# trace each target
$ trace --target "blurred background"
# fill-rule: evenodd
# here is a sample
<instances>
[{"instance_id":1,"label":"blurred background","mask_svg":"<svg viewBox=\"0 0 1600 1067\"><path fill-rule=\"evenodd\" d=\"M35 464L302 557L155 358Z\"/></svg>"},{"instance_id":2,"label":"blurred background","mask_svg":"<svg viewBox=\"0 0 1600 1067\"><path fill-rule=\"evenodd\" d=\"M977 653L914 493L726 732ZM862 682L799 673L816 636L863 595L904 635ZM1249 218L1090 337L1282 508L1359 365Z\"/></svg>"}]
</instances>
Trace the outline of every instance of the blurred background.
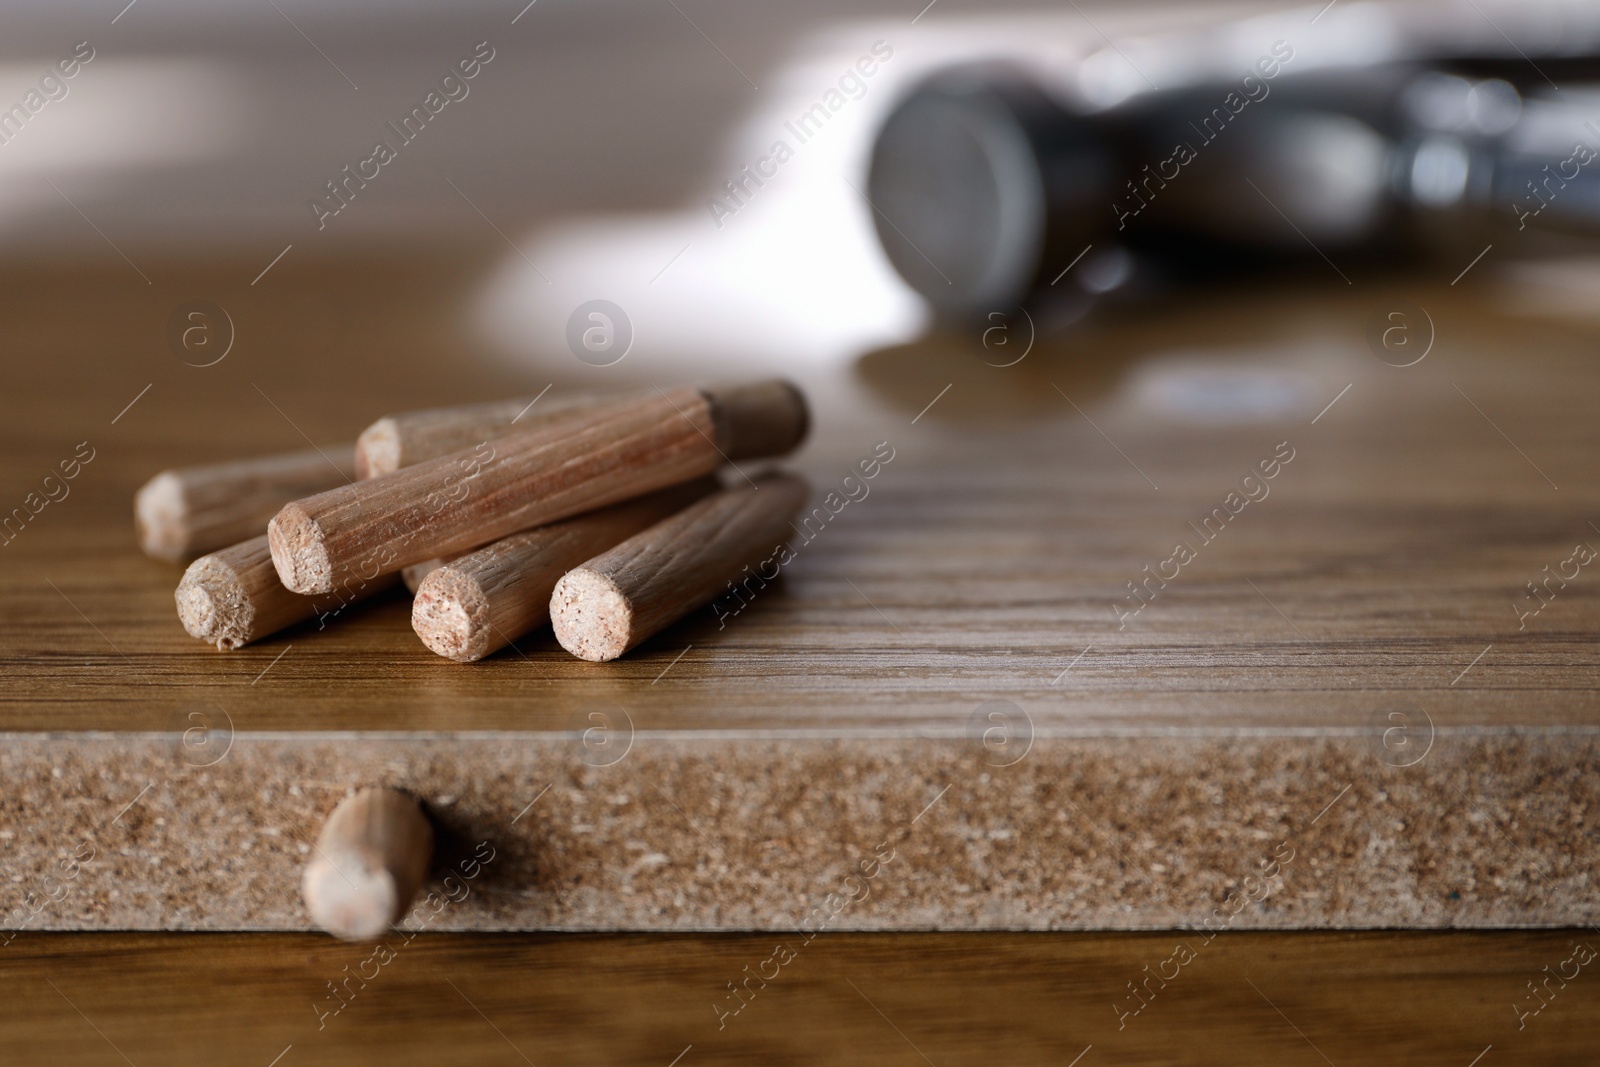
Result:
<instances>
[{"instance_id":1,"label":"blurred background","mask_svg":"<svg viewBox=\"0 0 1600 1067\"><path fill-rule=\"evenodd\" d=\"M843 306L786 319L800 331L770 330L767 338L794 351L821 341L905 333L919 310L872 247L870 223L838 176L860 171L872 122L927 55L903 47L944 15L885 4L744 5L718 2L315 3L287 0L224 4L138 0L132 4L11 4L0 41L0 100L19 101L54 64L86 40L94 58L0 150L0 253L13 263L113 265L131 286L163 283L159 263L228 259L281 272L309 262L369 260L428 247L440 256L440 288L464 289L463 320L511 357L563 345L565 315L581 301L599 296L621 302L638 323L636 358L672 343L735 342L748 353L750 334L796 284ZM875 40L892 38L897 52L867 93L763 193L763 202L800 198L801 212L765 202L720 227L704 205L749 153L783 134L782 121L808 107ZM321 221L312 205L383 139L398 146L397 155L338 215ZM493 55L412 143L391 133L463 59ZM694 303L669 330L656 313L686 298ZM801 189L825 173L833 177L825 189Z\"/></svg>"},{"instance_id":2,"label":"blurred background","mask_svg":"<svg viewBox=\"0 0 1600 1067\"><path fill-rule=\"evenodd\" d=\"M140 0L104 2L10 4L0 40L0 108L22 103L74 49L93 58L0 133L0 256L13 265L106 267L133 289L172 282L171 263L238 262L239 288L258 288L314 263L420 261L423 247L437 258L439 291L450 291L463 335L517 367L564 350L567 318L581 302L604 298L625 309L634 333L633 362L830 361L919 334L930 316L881 252L865 188L872 138L890 110L924 77L954 64L997 59L1024 66L1070 107L1101 110L1151 89L1220 82L1249 66L1275 39L1293 39L1295 73L1428 51L1546 57L1584 52L1593 20L1581 5L1165 4L1004 4L976 10L955 0L743 5L711 0L491 3ZM763 182L742 177L782 140L793 150ZM843 101L816 130L793 125L831 93ZM374 161L377 143L390 144L393 158Z\"/></svg>"},{"instance_id":3,"label":"blurred background","mask_svg":"<svg viewBox=\"0 0 1600 1067\"><path fill-rule=\"evenodd\" d=\"M0 107L23 106L0 130L0 258L39 269L108 267L132 288L172 282L171 264L236 261L240 288L258 288L309 264L421 262L427 248L465 339L519 368L564 350L569 316L583 302L603 298L624 309L632 333L632 362L667 360L685 372L697 365L836 361L923 332L930 314L882 253L866 188L872 140L890 110L931 73L959 64L999 60L1022 68L1066 107L1092 114L1151 91L1227 82L1279 40L1292 40L1294 74L1429 54L1495 56L1543 90L1547 65L1592 52L1594 17L1580 4L1199 4L1011 3L974 9L955 0L743 5L713 0L338 3L73 0L9 5L0 42ZM73 51L88 57L72 76L36 90ZM749 177L781 140L791 153ZM827 100L827 122L794 125Z\"/></svg>"}]
</instances>

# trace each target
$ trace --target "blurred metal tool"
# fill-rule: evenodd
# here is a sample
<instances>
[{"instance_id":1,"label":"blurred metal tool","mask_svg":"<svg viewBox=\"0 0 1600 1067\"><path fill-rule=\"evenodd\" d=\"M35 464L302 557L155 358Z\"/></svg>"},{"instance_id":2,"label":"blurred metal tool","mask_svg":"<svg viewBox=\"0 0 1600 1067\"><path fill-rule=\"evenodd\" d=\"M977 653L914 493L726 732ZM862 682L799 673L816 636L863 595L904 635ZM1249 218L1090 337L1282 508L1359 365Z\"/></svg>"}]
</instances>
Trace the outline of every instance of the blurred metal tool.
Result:
<instances>
[{"instance_id":1,"label":"blurred metal tool","mask_svg":"<svg viewBox=\"0 0 1600 1067\"><path fill-rule=\"evenodd\" d=\"M946 320L972 320L1026 306L1046 309L1057 323L1077 318L1101 300L1225 273L1273 268L1293 260L1323 261L1346 280L1359 267L1453 253L1513 234L1529 254L1553 246L1548 235L1600 235L1600 86L1551 88L1534 79L1517 79L1507 63L1434 61L1291 73L1292 48L1278 41L1259 66L1231 82L1146 93L1099 113L1076 112L1019 71L990 65L953 69L927 80L901 101L878 133L868 181L878 235L893 266Z\"/></svg>"}]
</instances>

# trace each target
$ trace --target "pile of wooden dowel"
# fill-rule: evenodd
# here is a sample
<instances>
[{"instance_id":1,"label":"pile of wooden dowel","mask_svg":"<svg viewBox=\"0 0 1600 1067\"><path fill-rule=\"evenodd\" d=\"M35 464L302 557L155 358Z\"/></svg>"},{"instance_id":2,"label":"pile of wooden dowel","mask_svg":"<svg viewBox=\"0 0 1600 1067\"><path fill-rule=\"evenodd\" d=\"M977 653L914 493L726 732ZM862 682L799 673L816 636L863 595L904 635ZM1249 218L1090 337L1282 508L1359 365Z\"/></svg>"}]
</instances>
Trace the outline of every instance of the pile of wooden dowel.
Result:
<instances>
[{"instance_id":1,"label":"pile of wooden dowel","mask_svg":"<svg viewBox=\"0 0 1600 1067\"><path fill-rule=\"evenodd\" d=\"M725 463L784 454L801 443L810 421L803 396L789 383L772 380L742 386L675 389L537 405L527 399L382 417L349 446L160 472L137 492L134 512L141 546L150 555L175 562L193 558L176 591L178 615L190 635L231 650L309 618L334 619L348 606L403 581L414 592L412 626L428 649L459 662L477 661L549 621L561 646L585 660L610 661L722 592L727 583L786 540L808 492L804 481L788 473L742 476L722 489L716 473Z\"/></svg>"}]
</instances>

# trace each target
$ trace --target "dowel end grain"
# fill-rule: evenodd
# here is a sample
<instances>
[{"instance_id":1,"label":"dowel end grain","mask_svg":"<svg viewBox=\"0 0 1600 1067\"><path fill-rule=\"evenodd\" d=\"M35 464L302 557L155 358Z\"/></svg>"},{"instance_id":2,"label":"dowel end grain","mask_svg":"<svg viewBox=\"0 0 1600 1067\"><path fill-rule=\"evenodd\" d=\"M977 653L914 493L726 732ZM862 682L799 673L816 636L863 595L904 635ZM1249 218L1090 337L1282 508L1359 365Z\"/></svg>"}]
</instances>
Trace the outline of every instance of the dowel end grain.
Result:
<instances>
[{"instance_id":1,"label":"dowel end grain","mask_svg":"<svg viewBox=\"0 0 1600 1067\"><path fill-rule=\"evenodd\" d=\"M385 869L351 865L344 871L337 870L334 864L317 859L307 869L303 889L307 905L317 926L343 940L366 940L379 936L404 912L406 902L399 901L399 889L392 874Z\"/></svg>"},{"instance_id":2,"label":"dowel end grain","mask_svg":"<svg viewBox=\"0 0 1600 1067\"><path fill-rule=\"evenodd\" d=\"M174 471L163 471L152 478L135 493L135 525L141 548L149 556L172 562L180 562L189 551L188 510L182 481Z\"/></svg>"},{"instance_id":3,"label":"dowel end grain","mask_svg":"<svg viewBox=\"0 0 1600 1067\"><path fill-rule=\"evenodd\" d=\"M332 569L321 527L296 503L290 503L268 522L269 545L274 566L283 585L291 591L307 595L330 592L333 588Z\"/></svg>"},{"instance_id":4,"label":"dowel end grain","mask_svg":"<svg viewBox=\"0 0 1600 1067\"><path fill-rule=\"evenodd\" d=\"M488 653L490 602L476 579L443 566L430 574L419 586L412 607L412 627L426 647L438 654L459 662L474 662Z\"/></svg>"},{"instance_id":5,"label":"dowel end grain","mask_svg":"<svg viewBox=\"0 0 1600 1067\"><path fill-rule=\"evenodd\" d=\"M184 628L193 637L213 644L220 650L236 650L251 640L255 608L235 569L213 554L194 561L187 569L175 593L177 612Z\"/></svg>"},{"instance_id":6,"label":"dowel end grain","mask_svg":"<svg viewBox=\"0 0 1600 1067\"><path fill-rule=\"evenodd\" d=\"M416 799L392 789L369 787L343 800L328 818L302 880L303 897L314 922L329 933L346 940L364 940L379 936L404 915L427 875L434 844L433 829Z\"/></svg>"},{"instance_id":7,"label":"dowel end grain","mask_svg":"<svg viewBox=\"0 0 1600 1067\"><path fill-rule=\"evenodd\" d=\"M702 391L711 403L718 442L729 460L776 456L790 452L802 442L809 429L810 416L804 396L795 385L780 379L771 379L745 385L713 386Z\"/></svg>"},{"instance_id":8,"label":"dowel end grain","mask_svg":"<svg viewBox=\"0 0 1600 1067\"><path fill-rule=\"evenodd\" d=\"M633 605L612 578L583 566L568 572L558 582L551 599L551 621L556 638L563 648L579 658L592 662L605 662L616 659L631 647L633 631Z\"/></svg>"},{"instance_id":9,"label":"dowel end grain","mask_svg":"<svg viewBox=\"0 0 1600 1067\"><path fill-rule=\"evenodd\" d=\"M161 471L135 493L134 508L136 531L142 550L155 557L179 563L263 534L266 523L283 505L331 489L348 480L351 447L328 447Z\"/></svg>"}]
</instances>

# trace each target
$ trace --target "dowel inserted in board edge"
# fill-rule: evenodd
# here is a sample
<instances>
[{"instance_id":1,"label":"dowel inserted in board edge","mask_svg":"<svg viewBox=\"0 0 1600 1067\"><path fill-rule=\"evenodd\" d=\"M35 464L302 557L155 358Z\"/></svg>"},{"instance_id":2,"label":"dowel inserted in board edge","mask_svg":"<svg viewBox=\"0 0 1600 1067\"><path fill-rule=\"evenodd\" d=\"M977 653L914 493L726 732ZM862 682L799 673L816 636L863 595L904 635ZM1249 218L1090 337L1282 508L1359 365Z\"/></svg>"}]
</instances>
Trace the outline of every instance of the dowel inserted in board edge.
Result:
<instances>
[{"instance_id":1,"label":"dowel inserted in board edge","mask_svg":"<svg viewBox=\"0 0 1600 1067\"><path fill-rule=\"evenodd\" d=\"M341 801L325 823L302 880L303 898L314 922L328 933L346 940L363 940L378 936L404 915L428 874L435 840L432 826L415 797L388 787L365 788Z\"/></svg>"}]
</instances>

